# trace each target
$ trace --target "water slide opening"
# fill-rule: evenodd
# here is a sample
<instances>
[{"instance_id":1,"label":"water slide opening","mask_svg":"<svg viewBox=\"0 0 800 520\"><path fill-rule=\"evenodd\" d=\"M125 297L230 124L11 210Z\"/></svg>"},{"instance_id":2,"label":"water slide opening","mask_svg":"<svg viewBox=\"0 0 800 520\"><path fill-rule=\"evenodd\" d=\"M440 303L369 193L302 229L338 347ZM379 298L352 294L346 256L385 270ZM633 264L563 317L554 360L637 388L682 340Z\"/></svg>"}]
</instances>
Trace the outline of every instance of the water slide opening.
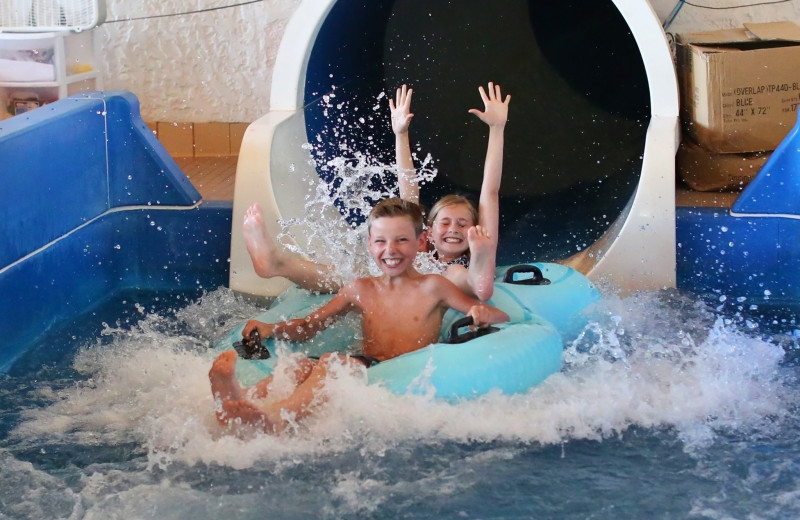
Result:
<instances>
[{"instance_id":1,"label":"water slide opening","mask_svg":"<svg viewBox=\"0 0 800 520\"><path fill-rule=\"evenodd\" d=\"M435 181L422 189L422 199L429 208L443 194L458 192L478 198L486 146L487 128L466 110L482 107L476 88L494 80L513 96L506 136L501 204L501 262L550 260L567 257L595 242L623 210L638 182L650 109L647 79L639 50L622 16L612 3L583 1L560 4L533 1L499 0L490 4L476 0L461 0L456 8L449 3L414 0L371 2L340 0L334 4L320 29L308 63L304 98L307 139L325 153L320 164L341 154L337 139L316 140L318 135L333 136L340 121L325 116L327 104L319 98L336 87L337 101L347 100L351 113L372 113L379 92L393 93L397 86L406 82L415 88L412 146L433 156L438 173ZM393 162L393 135L388 125L386 99L379 101L383 126L349 127L346 132L360 132L350 140L387 163Z\"/></svg>"},{"instance_id":2,"label":"water slide opening","mask_svg":"<svg viewBox=\"0 0 800 520\"><path fill-rule=\"evenodd\" d=\"M313 144L318 176L330 182L325 162L341 155L341 141L387 164L393 163L393 140L385 97L404 82L415 88L411 142L418 156L432 155L439 175L422 189L422 202L429 207L444 194L456 192L478 198L488 130L468 109L483 108L476 88L493 80L513 96L505 137L504 173L501 191L501 231L498 263L571 259L584 273L628 279L629 268L608 259L626 228L636 227L650 234L667 230L659 256L673 259L665 266L638 250L642 284L674 285L674 152L677 139L677 89L668 45L654 12L646 2L579 0L556 3L519 0L432 2L421 0L337 0L324 6L302 3L286 32L274 73L271 115L253 126L270 124L269 172L255 175L272 183L276 217L303 215L286 201L291 181L280 170L288 150L275 148L292 144L280 131L303 131L302 141ZM351 115L350 124L367 115L365 123L341 127L341 118L330 117L331 94ZM257 184L247 183L248 202L234 202L234 223L253 199ZM643 237L629 238L630 246L641 248ZM262 283L250 277L245 293ZM232 248L241 243L235 223ZM248 271L246 257L239 267L236 272ZM277 114L293 112L292 122ZM241 155L236 190L243 172ZM658 150L648 161L647 148ZM643 190L644 180L657 183ZM660 162L657 174L647 170ZM631 214L645 222L631 223ZM232 276L231 287L242 290ZM630 250L616 255L631 257Z\"/></svg>"}]
</instances>

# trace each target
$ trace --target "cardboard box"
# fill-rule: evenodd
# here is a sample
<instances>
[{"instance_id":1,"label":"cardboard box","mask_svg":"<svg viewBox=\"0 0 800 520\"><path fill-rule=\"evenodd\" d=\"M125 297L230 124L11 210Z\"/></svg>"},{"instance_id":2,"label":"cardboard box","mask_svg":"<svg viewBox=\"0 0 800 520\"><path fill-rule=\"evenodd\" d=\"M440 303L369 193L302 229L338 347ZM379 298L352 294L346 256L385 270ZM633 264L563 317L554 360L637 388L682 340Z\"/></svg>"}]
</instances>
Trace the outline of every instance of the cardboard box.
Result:
<instances>
[{"instance_id":1,"label":"cardboard box","mask_svg":"<svg viewBox=\"0 0 800 520\"><path fill-rule=\"evenodd\" d=\"M766 151L736 154L732 153L721 154L708 151L689 140L684 140L679 147L676 156L676 170L680 179L691 188L697 191L740 191L751 182L765 164L771 153Z\"/></svg>"},{"instance_id":2,"label":"cardboard box","mask_svg":"<svg viewBox=\"0 0 800 520\"><path fill-rule=\"evenodd\" d=\"M173 157L194 157L194 146L193 123L161 122L157 122L157 137L169 154Z\"/></svg>"},{"instance_id":3,"label":"cardboard box","mask_svg":"<svg viewBox=\"0 0 800 520\"><path fill-rule=\"evenodd\" d=\"M230 127L229 123L214 122L203 122L201 123L194 123L194 133L195 157L224 157L230 155Z\"/></svg>"},{"instance_id":4,"label":"cardboard box","mask_svg":"<svg viewBox=\"0 0 800 520\"><path fill-rule=\"evenodd\" d=\"M681 116L685 132L707 150L720 153L735 153L774 150L795 124L800 93L800 27L792 22L776 22L757 24L746 24L744 28L700 33L677 35L677 57L682 99Z\"/></svg>"},{"instance_id":5,"label":"cardboard box","mask_svg":"<svg viewBox=\"0 0 800 520\"><path fill-rule=\"evenodd\" d=\"M244 134L246 130L250 123L230 123L230 140L231 156L238 156L241 146L243 139Z\"/></svg>"}]
</instances>

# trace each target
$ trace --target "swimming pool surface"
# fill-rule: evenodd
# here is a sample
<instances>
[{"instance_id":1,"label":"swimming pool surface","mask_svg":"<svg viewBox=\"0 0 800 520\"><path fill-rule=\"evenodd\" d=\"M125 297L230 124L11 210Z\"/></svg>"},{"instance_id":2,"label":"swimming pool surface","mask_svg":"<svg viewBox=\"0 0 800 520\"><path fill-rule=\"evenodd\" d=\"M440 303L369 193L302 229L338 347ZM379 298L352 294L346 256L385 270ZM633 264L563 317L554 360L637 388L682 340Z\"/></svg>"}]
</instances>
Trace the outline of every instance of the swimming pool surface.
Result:
<instances>
[{"instance_id":1,"label":"swimming pool surface","mask_svg":"<svg viewBox=\"0 0 800 520\"><path fill-rule=\"evenodd\" d=\"M480 400L452 405L416 397L398 397L349 377L334 381L326 411L291 434L278 438L258 434L242 439L224 434L216 423L207 378L213 340L259 309L223 288L202 294L168 291L122 293L47 336L0 377L0 497L3 518L176 518L491 518L794 518L800 513L800 452L798 448L796 324L792 315L778 317L722 300L709 305L670 290L623 299L607 294L579 339L565 350L565 369L525 395L490 395Z\"/></svg>"}]
</instances>

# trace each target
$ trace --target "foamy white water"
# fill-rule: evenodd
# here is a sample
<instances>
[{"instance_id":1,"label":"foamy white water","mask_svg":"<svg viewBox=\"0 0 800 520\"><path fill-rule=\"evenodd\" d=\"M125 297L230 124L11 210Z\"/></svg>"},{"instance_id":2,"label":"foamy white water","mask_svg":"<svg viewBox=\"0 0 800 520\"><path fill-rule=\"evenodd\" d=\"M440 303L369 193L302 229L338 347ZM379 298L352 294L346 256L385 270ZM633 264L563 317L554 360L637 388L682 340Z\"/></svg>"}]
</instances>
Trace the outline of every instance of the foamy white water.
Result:
<instances>
[{"instance_id":1,"label":"foamy white water","mask_svg":"<svg viewBox=\"0 0 800 520\"><path fill-rule=\"evenodd\" d=\"M215 421L207 373L216 352L209 348L209 339L173 333L160 316L147 316L134 331L107 329L114 339L111 345L85 348L76 356L75 367L86 376L71 389L58 391L51 406L31 409L12 435L27 439L55 436L76 444L113 443L129 440L147 445L149 465L163 468L174 462L216 464L238 468L250 467L262 460L286 460L297 454L320 455L363 446L373 452L408 440L465 442L507 440L555 445L577 439L600 439L617 435L634 426L646 428L673 427L688 446L710 442L715 428L757 428L764 417L786 414L786 370L780 367L784 352L779 346L742 334L718 317L703 328L708 317L703 315L688 331L682 315L666 316L669 311L654 295L642 295L631 301L609 299L592 311L594 317L581 336L565 351L566 369L525 394L512 396L496 394L453 405L423 396L397 396L345 373L329 384L330 400L321 412L291 434L277 438L259 433L245 440L226 434ZM235 299L222 290L181 313L189 331L205 328L212 315L232 312L220 307ZM47 397L47 387L39 391Z\"/></svg>"},{"instance_id":2,"label":"foamy white water","mask_svg":"<svg viewBox=\"0 0 800 520\"><path fill-rule=\"evenodd\" d=\"M422 396L397 396L346 373L329 383L330 400L316 415L280 438L258 433L239 438L217 425L207 374L214 356L212 341L258 310L222 288L169 318L149 313L131 330L107 326L103 344L81 347L72 363L79 373L73 380L33 383L19 398L31 401L1 447L0 481L10 483L2 498L12 506L8 518L203 518L255 518L272 512L282 518L302 518L314 511L327 518L379 516L384 509L413 518L449 517L422 514L430 504L457 502L468 513L485 507L479 489L518 480L544 488L560 482L559 466L583 460L586 450L597 450L591 468L599 482L617 472L656 471L645 462L650 453L657 456L667 479L673 463L692 480L727 483L686 500L687 516L726 518L733 505L727 489L742 478L727 468L752 456L752 440L776 451L799 431L794 418L795 369L782 363L785 351L698 304L675 294L645 294L625 299L609 296L591 312L591 322L565 352L565 369L524 395L491 395L453 405ZM800 456L793 452L786 460L752 462L768 478L800 480ZM757 501L783 501L768 518L778 518L798 508L797 495L782 487L759 494ZM511 496L512 514L524 514L525 499ZM643 460L632 466L626 462L632 451ZM583 462L573 472L589 471ZM608 474L608 466L626 464ZM417 511L411 503L429 503ZM45 498L60 506L45 506Z\"/></svg>"}]
</instances>

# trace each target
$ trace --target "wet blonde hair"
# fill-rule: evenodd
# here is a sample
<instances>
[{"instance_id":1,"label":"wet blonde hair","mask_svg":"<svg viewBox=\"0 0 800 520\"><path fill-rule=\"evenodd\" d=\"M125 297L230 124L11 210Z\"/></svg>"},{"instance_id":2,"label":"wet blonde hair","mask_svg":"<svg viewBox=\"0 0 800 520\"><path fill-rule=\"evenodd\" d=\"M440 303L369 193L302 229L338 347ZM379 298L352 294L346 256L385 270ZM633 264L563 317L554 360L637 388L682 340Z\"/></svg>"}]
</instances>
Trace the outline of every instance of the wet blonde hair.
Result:
<instances>
[{"instance_id":1,"label":"wet blonde hair","mask_svg":"<svg viewBox=\"0 0 800 520\"><path fill-rule=\"evenodd\" d=\"M473 221L472 224L477 225L479 221L478 215L478 211L470 199L462 195L454 194L450 194L441 198L435 203L431 209L428 220L428 225L432 226L439 212L446 207L456 205L463 205L467 206L471 215Z\"/></svg>"},{"instance_id":2,"label":"wet blonde hair","mask_svg":"<svg viewBox=\"0 0 800 520\"><path fill-rule=\"evenodd\" d=\"M382 200L377 204L372 209L367 220L367 227L370 232L374 221L379 218L404 216L409 218L413 224L416 236L419 237L423 231L424 219L422 208L417 204L398 198L390 198Z\"/></svg>"}]
</instances>

